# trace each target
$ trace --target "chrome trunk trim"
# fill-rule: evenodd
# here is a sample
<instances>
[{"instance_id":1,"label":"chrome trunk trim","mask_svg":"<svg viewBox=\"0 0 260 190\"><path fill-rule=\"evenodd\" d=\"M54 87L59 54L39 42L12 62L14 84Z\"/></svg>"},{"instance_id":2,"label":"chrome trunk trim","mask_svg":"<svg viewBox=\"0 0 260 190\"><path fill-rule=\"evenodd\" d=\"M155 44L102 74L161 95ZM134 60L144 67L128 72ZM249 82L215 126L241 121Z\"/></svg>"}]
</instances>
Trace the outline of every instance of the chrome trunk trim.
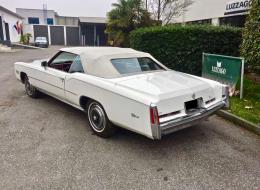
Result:
<instances>
[{"instance_id":1,"label":"chrome trunk trim","mask_svg":"<svg viewBox=\"0 0 260 190\"><path fill-rule=\"evenodd\" d=\"M162 136L165 135L169 134L174 132L191 126L205 119L216 112L218 110L226 105L226 101L222 101L218 103L213 105L208 108L204 108L199 110L198 112L182 117L162 123L159 125L155 125L151 126L152 128L152 132L154 139L161 139Z\"/></svg>"}]
</instances>

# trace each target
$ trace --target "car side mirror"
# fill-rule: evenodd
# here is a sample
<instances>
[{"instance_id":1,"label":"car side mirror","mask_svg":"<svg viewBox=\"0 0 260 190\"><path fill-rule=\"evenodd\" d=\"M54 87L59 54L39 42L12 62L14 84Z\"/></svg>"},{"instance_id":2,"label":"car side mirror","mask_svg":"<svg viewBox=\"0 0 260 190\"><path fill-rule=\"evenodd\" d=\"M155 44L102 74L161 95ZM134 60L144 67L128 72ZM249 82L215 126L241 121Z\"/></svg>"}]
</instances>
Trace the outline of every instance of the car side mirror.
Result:
<instances>
[{"instance_id":1,"label":"car side mirror","mask_svg":"<svg viewBox=\"0 0 260 190\"><path fill-rule=\"evenodd\" d=\"M45 67L49 64L48 63L47 61L43 61L42 63L41 61L41 66L44 67Z\"/></svg>"}]
</instances>

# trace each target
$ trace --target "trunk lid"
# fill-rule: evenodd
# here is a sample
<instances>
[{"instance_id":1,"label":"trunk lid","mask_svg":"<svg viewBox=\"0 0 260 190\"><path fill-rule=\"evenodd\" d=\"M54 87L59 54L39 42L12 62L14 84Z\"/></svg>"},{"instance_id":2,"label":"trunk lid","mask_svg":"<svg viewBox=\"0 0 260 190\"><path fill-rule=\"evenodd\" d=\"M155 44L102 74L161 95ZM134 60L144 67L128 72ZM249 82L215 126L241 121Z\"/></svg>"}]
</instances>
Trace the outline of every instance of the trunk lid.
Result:
<instances>
[{"instance_id":1,"label":"trunk lid","mask_svg":"<svg viewBox=\"0 0 260 190\"><path fill-rule=\"evenodd\" d=\"M156 72L138 75L132 76L122 79L116 83L121 86L141 93L156 98L159 102L154 102L158 108L159 115L162 115L177 111L183 111L184 109L185 102L196 99L200 98L204 101L207 101L215 97L214 89L213 85L205 81L193 76L173 71L164 71L160 72Z\"/></svg>"}]
</instances>

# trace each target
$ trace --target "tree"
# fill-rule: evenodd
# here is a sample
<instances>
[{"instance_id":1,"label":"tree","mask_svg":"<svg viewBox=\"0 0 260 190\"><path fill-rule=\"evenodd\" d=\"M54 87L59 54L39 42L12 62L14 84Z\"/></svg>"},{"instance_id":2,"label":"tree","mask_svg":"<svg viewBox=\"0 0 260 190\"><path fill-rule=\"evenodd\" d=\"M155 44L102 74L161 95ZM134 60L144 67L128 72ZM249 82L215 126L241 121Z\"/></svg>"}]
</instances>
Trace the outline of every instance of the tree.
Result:
<instances>
[{"instance_id":1,"label":"tree","mask_svg":"<svg viewBox=\"0 0 260 190\"><path fill-rule=\"evenodd\" d=\"M194 2L191 0L146 0L146 4L149 11L150 12L152 13L152 17L153 19L158 21L162 21L162 23L167 24L171 21L174 16L181 16L184 12L188 6L189 6Z\"/></svg>"},{"instance_id":2,"label":"tree","mask_svg":"<svg viewBox=\"0 0 260 190\"><path fill-rule=\"evenodd\" d=\"M27 34L21 34L20 38L20 42L23 44L29 44L30 40L30 38L33 36L29 33L25 33Z\"/></svg>"},{"instance_id":3,"label":"tree","mask_svg":"<svg viewBox=\"0 0 260 190\"><path fill-rule=\"evenodd\" d=\"M118 0L118 3L111 4L114 8L108 13L108 22L107 27L105 32L108 34L109 41L112 41L114 46L128 46L128 36L131 31L137 28L142 27L148 26L152 25L152 21L148 12L148 11L143 8L143 5L142 0Z\"/></svg>"},{"instance_id":4,"label":"tree","mask_svg":"<svg viewBox=\"0 0 260 190\"><path fill-rule=\"evenodd\" d=\"M253 70L257 72L258 73L260 73L260 1L258 0L253 0L252 3L249 15L247 17L245 27L243 31L243 40L241 48L241 54L245 59L246 63L249 68L249 70Z\"/></svg>"}]
</instances>

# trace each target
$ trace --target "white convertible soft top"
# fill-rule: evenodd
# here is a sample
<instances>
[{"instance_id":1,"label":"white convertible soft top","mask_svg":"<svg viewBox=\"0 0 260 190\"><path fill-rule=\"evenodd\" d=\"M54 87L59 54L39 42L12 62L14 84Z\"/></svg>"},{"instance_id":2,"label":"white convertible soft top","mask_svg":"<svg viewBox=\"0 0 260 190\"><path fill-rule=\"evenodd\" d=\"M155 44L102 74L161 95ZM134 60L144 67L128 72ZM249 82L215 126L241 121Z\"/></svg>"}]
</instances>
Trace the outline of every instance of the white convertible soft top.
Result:
<instances>
[{"instance_id":1,"label":"white convertible soft top","mask_svg":"<svg viewBox=\"0 0 260 190\"><path fill-rule=\"evenodd\" d=\"M80 55L83 68L86 73L100 77L105 78L113 78L120 77L121 75L115 68L111 63L111 59L125 58L142 57L148 57L154 60L155 61L164 68L168 69L152 57L150 54L134 50L134 49L129 48L107 47L74 47L70 48L64 48L60 50L63 51L68 52Z\"/></svg>"}]
</instances>

